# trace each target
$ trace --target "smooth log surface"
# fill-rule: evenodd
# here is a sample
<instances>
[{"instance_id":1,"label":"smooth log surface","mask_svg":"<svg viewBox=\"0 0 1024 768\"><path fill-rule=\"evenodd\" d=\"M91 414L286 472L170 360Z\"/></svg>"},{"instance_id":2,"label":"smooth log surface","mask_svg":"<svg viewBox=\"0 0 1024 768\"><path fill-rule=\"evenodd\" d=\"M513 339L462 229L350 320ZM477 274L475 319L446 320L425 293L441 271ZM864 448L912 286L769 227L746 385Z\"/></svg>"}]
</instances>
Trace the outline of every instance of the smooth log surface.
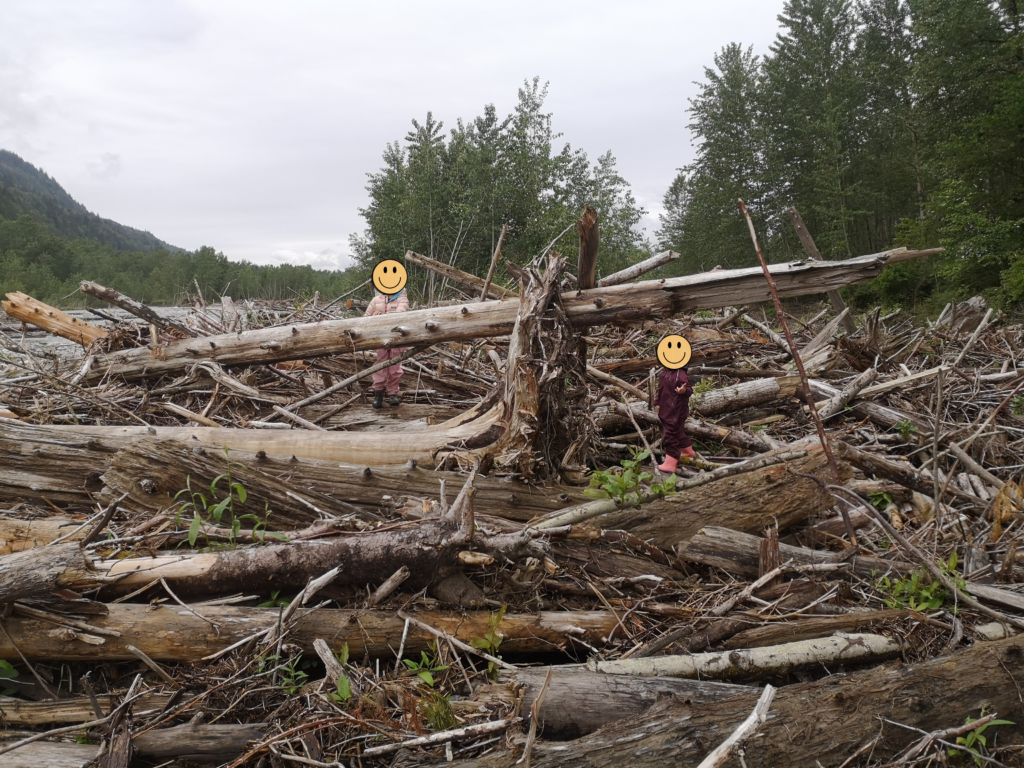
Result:
<instances>
[{"instance_id":1,"label":"smooth log surface","mask_svg":"<svg viewBox=\"0 0 1024 768\"><path fill-rule=\"evenodd\" d=\"M185 761L204 762L222 762L242 753L249 742L259 739L265 730L265 724L184 724L167 728L148 731L132 738L132 745L138 754L155 758L175 757Z\"/></svg>"},{"instance_id":2,"label":"smooth log surface","mask_svg":"<svg viewBox=\"0 0 1024 768\"><path fill-rule=\"evenodd\" d=\"M156 661L196 662L258 632L276 626L280 612L277 608L243 608L223 606L203 606L196 609L206 618L216 623L219 633L209 623L171 602L157 607L124 603L110 605L108 615L88 617L91 625L120 632L121 637L102 637L103 643L95 645L77 640L51 623L16 615L4 620L4 627L29 661L99 661L137 661L125 646L132 645ZM405 622L392 611L321 609L313 611L299 610L296 627L289 635L289 641L312 654L314 639L324 639L336 652L347 642L352 656L391 657L401 643ZM574 647L573 636L599 648L619 622L615 615L606 611L556 611L533 614L508 614L501 620L502 653L548 653ZM487 633L491 612L456 612L424 611L413 614L417 619L467 643ZM405 643L406 653L415 656L437 638L411 626ZM0 633L0 658L17 661L19 657L9 640Z\"/></svg>"},{"instance_id":3,"label":"smooth log surface","mask_svg":"<svg viewBox=\"0 0 1024 768\"><path fill-rule=\"evenodd\" d=\"M517 301L488 301L455 306L410 311L400 316L386 315L297 324L171 342L156 349L124 350L99 357L86 380L97 381L108 375L132 379L180 372L206 358L226 365L262 363L331 355L343 352L437 343L511 334L519 309ZM767 301L770 295L760 267L732 270L723 270L665 280L654 280L575 292L561 297L569 321L576 327L668 317L686 311ZM890 253L886 252L843 261L776 264L769 266L782 298L813 294L869 280L880 274Z\"/></svg>"},{"instance_id":4,"label":"smooth log surface","mask_svg":"<svg viewBox=\"0 0 1024 768\"><path fill-rule=\"evenodd\" d=\"M6 294L8 300L0 303L8 315L17 320L34 325L56 335L61 336L88 348L95 340L106 338L108 334L104 329L75 318L24 293L13 292Z\"/></svg>"},{"instance_id":5,"label":"smooth log surface","mask_svg":"<svg viewBox=\"0 0 1024 768\"><path fill-rule=\"evenodd\" d=\"M831 497L810 479L795 476L788 470L828 478L826 458L819 446L810 449L806 457L729 477L645 504L639 508L622 510L595 518L593 524L606 529L623 529L664 549L668 549L693 537L712 520L720 526L748 532L760 531L777 520L781 530L834 505Z\"/></svg>"},{"instance_id":6,"label":"smooth log surface","mask_svg":"<svg viewBox=\"0 0 1024 768\"><path fill-rule=\"evenodd\" d=\"M84 523L85 519L77 521L61 516L24 520L4 516L0 518L0 556L23 551L44 545L73 532ZM86 527L67 540L74 541L81 538L87 531Z\"/></svg>"},{"instance_id":7,"label":"smooth log surface","mask_svg":"<svg viewBox=\"0 0 1024 768\"><path fill-rule=\"evenodd\" d=\"M55 701L34 701L0 696L0 720L9 725L27 725L64 724L83 723L96 719L90 700L83 696ZM133 704L133 712L138 713L155 710L160 711L170 699L170 694L154 693L146 693ZM97 694L97 701L104 715L122 702L120 697L104 694Z\"/></svg>"},{"instance_id":8,"label":"smooth log surface","mask_svg":"<svg viewBox=\"0 0 1024 768\"><path fill-rule=\"evenodd\" d=\"M704 417L717 415L792 396L796 393L800 379L796 376L775 378L761 378L693 395L690 402L691 412Z\"/></svg>"},{"instance_id":9,"label":"smooth log surface","mask_svg":"<svg viewBox=\"0 0 1024 768\"><path fill-rule=\"evenodd\" d=\"M871 757L880 762L921 738L922 733L890 724L887 720L917 728L925 732L962 725L966 716L976 717L983 706L1018 725L998 728L1000 743L1017 743L1024 732L1017 671L1024 656L1024 636L976 644L969 648L917 664L892 663L847 674L834 674L816 682L784 686L778 690L765 724L744 750L747 768L836 768L871 740L880 737ZM696 766L748 716L761 692L756 689L729 699L692 708L672 702L614 724L575 741L559 743L536 742L533 752L532 768L652 768L664 766ZM455 768L511 768L520 754L507 752L446 764Z\"/></svg>"},{"instance_id":10,"label":"smooth log surface","mask_svg":"<svg viewBox=\"0 0 1024 768\"><path fill-rule=\"evenodd\" d=\"M0 764L5 768L86 768L98 754L100 746L95 744L50 743L39 741L0 756ZM4 742L0 741L0 747L4 746Z\"/></svg>"}]
</instances>

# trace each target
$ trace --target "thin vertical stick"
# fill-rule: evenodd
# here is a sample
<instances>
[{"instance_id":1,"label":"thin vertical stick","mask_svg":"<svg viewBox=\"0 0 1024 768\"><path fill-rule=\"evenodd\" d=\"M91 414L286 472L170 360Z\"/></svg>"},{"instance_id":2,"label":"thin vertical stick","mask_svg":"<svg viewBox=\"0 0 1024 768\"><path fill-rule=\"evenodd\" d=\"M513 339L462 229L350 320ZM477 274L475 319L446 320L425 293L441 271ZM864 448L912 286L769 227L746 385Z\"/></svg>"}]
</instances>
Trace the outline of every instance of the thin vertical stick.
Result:
<instances>
[{"instance_id":1,"label":"thin vertical stick","mask_svg":"<svg viewBox=\"0 0 1024 768\"><path fill-rule=\"evenodd\" d=\"M508 230L508 226L506 222L503 227L494 253L480 298L480 300L485 302L500 255L503 243Z\"/></svg>"},{"instance_id":2,"label":"thin vertical stick","mask_svg":"<svg viewBox=\"0 0 1024 768\"><path fill-rule=\"evenodd\" d=\"M936 378L936 402L933 429L933 462L932 469L934 493L935 515L936 524L935 528L936 538L940 535L943 521L942 515L939 468L938 446L941 421L943 368L939 366Z\"/></svg>"},{"instance_id":3,"label":"thin vertical stick","mask_svg":"<svg viewBox=\"0 0 1024 768\"><path fill-rule=\"evenodd\" d=\"M825 430L810 390L808 377L799 352L790 331L777 289L759 244L751 217L742 198L737 203L746 220L754 246L776 308L778 317L782 325L786 340L800 377L805 400L812 416L835 483L840 486L841 480L837 463L828 440ZM844 505L839 506L852 545L857 546L856 534L847 510Z\"/></svg>"}]
</instances>

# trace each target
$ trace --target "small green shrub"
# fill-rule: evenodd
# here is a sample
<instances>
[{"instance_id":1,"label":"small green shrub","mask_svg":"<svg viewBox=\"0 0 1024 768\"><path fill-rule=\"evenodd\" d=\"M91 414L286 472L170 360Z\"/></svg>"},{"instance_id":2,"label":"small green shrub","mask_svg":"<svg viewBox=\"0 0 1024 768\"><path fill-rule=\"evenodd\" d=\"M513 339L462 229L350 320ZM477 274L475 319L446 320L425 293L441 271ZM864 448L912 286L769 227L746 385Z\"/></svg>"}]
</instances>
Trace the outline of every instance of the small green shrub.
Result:
<instances>
[{"instance_id":1,"label":"small green shrub","mask_svg":"<svg viewBox=\"0 0 1024 768\"><path fill-rule=\"evenodd\" d=\"M644 494L660 497L675 493L676 475L670 475L662 483L650 483L654 476L640 469L641 465L650 457L650 451L630 447L632 458L623 460L620 467L613 467L607 470L595 470L590 475L590 487L583 492L591 498L607 498L615 500L621 505L634 504L638 503Z\"/></svg>"},{"instance_id":2,"label":"small green shrub","mask_svg":"<svg viewBox=\"0 0 1024 768\"><path fill-rule=\"evenodd\" d=\"M471 639L471 646L483 651L496 658L501 658L498 653L503 637L497 631L507 609L504 604L498 613L489 615L488 624L489 631L483 637ZM488 672L494 681L498 681L498 666L489 660L488 665Z\"/></svg>"}]
</instances>

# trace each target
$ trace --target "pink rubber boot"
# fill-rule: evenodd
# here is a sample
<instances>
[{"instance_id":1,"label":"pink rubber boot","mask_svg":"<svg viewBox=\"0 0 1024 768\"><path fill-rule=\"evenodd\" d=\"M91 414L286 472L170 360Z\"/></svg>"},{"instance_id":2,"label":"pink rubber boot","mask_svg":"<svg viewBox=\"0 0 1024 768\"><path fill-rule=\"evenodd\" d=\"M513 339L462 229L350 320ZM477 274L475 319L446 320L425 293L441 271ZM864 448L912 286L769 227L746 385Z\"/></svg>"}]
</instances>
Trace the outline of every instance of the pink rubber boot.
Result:
<instances>
[{"instance_id":1,"label":"pink rubber boot","mask_svg":"<svg viewBox=\"0 0 1024 768\"><path fill-rule=\"evenodd\" d=\"M666 455L664 463L658 466L659 471L669 474L674 474L679 460L668 455Z\"/></svg>"},{"instance_id":2,"label":"pink rubber boot","mask_svg":"<svg viewBox=\"0 0 1024 768\"><path fill-rule=\"evenodd\" d=\"M684 457L693 458L698 458L692 446L682 449L680 453L680 458Z\"/></svg>"}]
</instances>

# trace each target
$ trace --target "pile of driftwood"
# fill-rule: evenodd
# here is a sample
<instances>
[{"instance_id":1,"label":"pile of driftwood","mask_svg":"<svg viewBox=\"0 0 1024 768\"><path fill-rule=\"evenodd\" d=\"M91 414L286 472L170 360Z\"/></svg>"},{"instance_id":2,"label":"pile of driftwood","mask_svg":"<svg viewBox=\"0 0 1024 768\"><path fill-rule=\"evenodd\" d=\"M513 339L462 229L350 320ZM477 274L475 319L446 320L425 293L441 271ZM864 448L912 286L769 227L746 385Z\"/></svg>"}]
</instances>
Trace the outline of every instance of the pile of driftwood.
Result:
<instances>
[{"instance_id":1,"label":"pile of driftwood","mask_svg":"<svg viewBox=\"0 0 1024 768\"><path fill-rule=\"evenodd\" d=\"M585 232L575 276L557 256L513 272L517 285L503 287L411 253L407 262L436 273L447 299L399 316L361 318L360 296L273 304L195 299L188 311L160 312L90 282L81 290L114 306L88 321L13 293L3 305L13 320L0 334L0 766L103 766L646 765L924 765L939 761L1014 763L1021 748L1024 603L1020 529L1024 370L1016 368L1024 333L976 300L954 305L923 326L896 313L856 315L843 305L836 289L877 276L887 263L928 254L901 250L838 262L809 261L770 267L781 298L811 297L779 317L761 268L629 283L674 256L669 253L596 284ZM657 340L668 331L683 333L693 346L690 432L700 455L668 479L656 471L660 432L653 408ZM374 349L407 346L402 405L374 411L367 396ZM67 347L39 347L42 332L67 338Z\"/></svg>"}]
</instances>

